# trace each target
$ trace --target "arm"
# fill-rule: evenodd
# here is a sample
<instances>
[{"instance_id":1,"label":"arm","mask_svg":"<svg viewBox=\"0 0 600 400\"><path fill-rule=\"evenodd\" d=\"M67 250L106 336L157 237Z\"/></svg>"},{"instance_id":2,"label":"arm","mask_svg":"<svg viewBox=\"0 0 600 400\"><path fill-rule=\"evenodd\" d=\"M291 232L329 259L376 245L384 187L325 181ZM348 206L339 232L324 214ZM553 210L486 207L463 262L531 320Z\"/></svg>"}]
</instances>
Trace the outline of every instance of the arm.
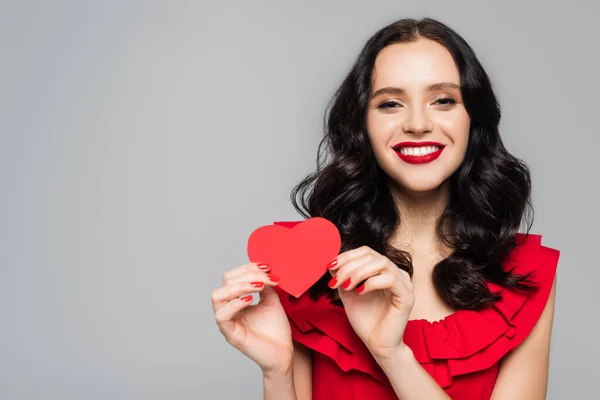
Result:
<instances>
[{"instance_id":1,"label":"arm","mask_svg":"<svg viewBox=\"0 0 600 400\"><path fill-rule=\"evenodd\" d=\"M504 359L501 365L499 374L490 400L528 400L545 399L546 395L548 376L550 342L555 302L556 282L555 278L547 304L537 324L524 342ZM408 400L417 399L451 399L426 371L425 371L414 357L409 347L405 347L390 359L377 360L389 379L396 394L400 398Z\"/></svg>"},{"instance_id":2,"label":"arm","mask_svg":"<svg viewBox=\"0 0 600 400\"><path fill-rule=\"evenodd\" d=\"M312 363L311 350L296 342L294 342L294 354L293 363L295 388L298 400L312 400Z\"/></svg>"},{"instance_id":3,"label":"arm","mask_svg":"<svg viewBox=\"0 0 600 400\"><path fill-rule=\"evenodd\" d=\"M263 376L264 400L312 400L312 379L311 375L312 371L310 351L304 346L294 341L294 352L291 369L275 374L266 374Z\"/></svg>"},{"instance_id":4,"label":"arm","mask_svg":"<svg viewBox=\"0 0 600 400\"><path fill-rule=\"evenodd\" d=\"M451 399L426 370L421 366L408 346L403 346L393 357L384 360L376 359L389 380L397 397L406 400L446 400Z\"/></svg>"},{"instance_id":5,"label":"arm","mask_svg":"<svg viewBox=\"0 0 600 400\"><path fill-rule=\"evenodd\" d=\"M545 399L547 390L549 363L550 343L554 312L556 289L556 277L555 279L547 303L540 318L527 338L502 361L499 374L491 396L491 400L501 400L505 399L518 400L524 399L528 400Z\"/></svg>"},{"instance_id":6,"label":"arm","mask_svg":"<svg viewBox=\"0 0 600 400\"><path fill-rule=\"evenodd\" d=\"M300 400L296 397L292 367L289 370L271 374L263 374L264 400L274 400L278 399L293 400Z\"/></svg>"}]
</instances>

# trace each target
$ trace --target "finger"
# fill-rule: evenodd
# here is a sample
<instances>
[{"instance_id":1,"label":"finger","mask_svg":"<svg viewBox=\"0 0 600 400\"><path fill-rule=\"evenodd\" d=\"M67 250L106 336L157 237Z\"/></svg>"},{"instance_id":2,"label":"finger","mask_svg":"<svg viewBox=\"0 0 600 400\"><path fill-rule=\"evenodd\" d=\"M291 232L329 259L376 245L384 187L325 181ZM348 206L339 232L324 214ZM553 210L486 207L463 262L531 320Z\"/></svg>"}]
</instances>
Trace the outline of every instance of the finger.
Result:
<instances>
[{"instance_id":1,"label":"finger","mask_svg":"<svg viewBox=\"0 0 600 400\"><path fill-rule=\"evenodd\" d=\"M259 273L256 276L251 273L244 275L246 279L223 286L214 290L211 295L211 299L213 310L214 311L218 310L230 301L238 297L246 295L255 292L259 292L263 290L265 286L275 286L280 282L272 279L275 277L263 273Z\"/></svg>"},{"instance_id":2,"label":"finger","mask_svg":"<svg viewBox=\"0 0 600 400\"><path fill-rule=\"evenodd\" d=\"M251 304L252 296L250 295L236 299L230 301L220 308L215 313L215 319L220 330L228 341L235 331L235 323L232 321L238 312L247 307Z\"/></svg>"},{"instance_id":3,"label":"finger","mask_svg":"<svg viewBox=\"0 0 600 400\"><path fill-rule=\"evenodd\" d=\"M272 304L272 302L280 302L279 297L279 296L272 286L267 286L267 284L259 294L259 302L261 302L266 305L268 304Z\"/></svg>"},{"instance_id":4,"label":"finger","mask_svg":"<svg viewBox=\"0 0 600 400\"><path fill-rule=\"evenodd\" d=\"M350 290L363 280L371 276L380 273L384 268L386 260L381 257L377 257L370 253L368 253L349 261L336 272L335 277L331 280L335 283L329 286L334 289L341 288L346 290Z\"/></svg>"},{"instance_id":5,"label":"finger","mask_svg":"<svg viewBox=\"0 0 600 400\"><path fill-rule=\"evenodd\" d=\"M331 271L335 271L341 267L349 261L353 259L361 256L365 254L373 252L371 248L367 246L363 246L361 247L344 252L335 257L328 265L328 269Z\"/></svg>"},{"instance_id":6,"label":"finger","mask_svg":"<svg viewBox=\"0 0 600 400\"><path fill-rule=\"evenodd\" d=\"M396 288L398 282L396 277L392 273L386 272L385 273L378 275L373 276L369 278L361 285L357 288L356 292L362 295L376 290L387 289L392 289L393 293L401 298L404 291L400 288Z\"/></svg>"},{"instance_id":7,"label":"finger","mask_svg":"<svg viewBox=\"0 0 600 400\"><path fill-rule=\"evenodd\" d=\"M350 277L349 277L345 286L342 286L342 289L348 291L352 290L360 286L367 280L373 277L389 272L389 266L387 260L383 258L375 258L360 268L354 271Z\"/></svg>"},{"instance_id":8,"label":"finger","mask_svg":"<svg viewBox=\"0 0 600 400\"><path fill-rule=\"evenodd\" d=\"M241 282L256 281L256 280L265 282L270 281L277 281L280 279L276 276L265 272L251 270L251 271L246 272L235 277L228 279L226 283L221 286L225 286L236 283Z\"/></svg>"},{"instance_id":9,"label":"finger","mask_svg":"<svg viewBox=\"0 0 600 400\"><path fill-rule=\"evenodd\" d=\"M247 263L235 268L228 271L224 273L222 284L224 285L238 277L243 274L254 271L254 272L259 271L266 272L270 270L270 265L263 263Z\"/></svg>"},{"instance_id":10,"label":"finger","mask_svg":"<svg viewBox=\"0 0 600 400\"><path fill-rule=\"evenodd\" d=\"M372 260L375 257L370 253L366 253L356 256L347 260L342 264L337 265L332 269L330 270L334 275L339 276L348 276L350 273L358 268L360 268Z\"/></svg>"},{"instance_id":11,"label":"finger","mask_svg":"<svg viewBox=\"0 0 600 400\"><path fill-rule=\"evenodd\" d=\"M410 274L406 271L400 268L397 268L397 272L395 269L395 271L399 276L402 281L407 288L412 288L412 280Z\"/></svg>"}]
</instances>

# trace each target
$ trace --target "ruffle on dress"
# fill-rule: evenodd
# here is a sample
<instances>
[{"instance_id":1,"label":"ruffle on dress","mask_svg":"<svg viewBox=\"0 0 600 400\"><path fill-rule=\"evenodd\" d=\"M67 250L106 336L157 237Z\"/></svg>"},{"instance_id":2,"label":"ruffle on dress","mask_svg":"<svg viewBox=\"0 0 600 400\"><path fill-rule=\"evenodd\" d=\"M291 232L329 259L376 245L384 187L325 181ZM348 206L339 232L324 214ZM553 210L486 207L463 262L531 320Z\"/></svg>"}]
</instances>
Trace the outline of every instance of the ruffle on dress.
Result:
<instances>
[{"instance_id":1,"label":"ruffle on dress","mask_svg":"<svg viewBox=\"0 0 600 400\"><path fill-rule=\"evenodd\" d=\"M530 279L538 284L539 288L536 292L519 292L488 283L489 290L502 293L502 299L493 306L480 311L460 310L438 321L431 322L423 319L409 320L404 333L404 341L412 350L416 359L432 376L443 389L450 386L455 378L461 375L482 371L493 366L525 339L538 321L547 302L556 273L560 251L541 245L541 235L530 235L518 234L516 239L521 245L512 251L505 263L505 269L513 269L514 273L523 274L534 271ZM290 323L293 339L311 349L331 358L343 371L356 370L370 375L382 383L389 386L389 381L362 341L355 333L349 322L344 309L329 303L329 299L323 296L316 302L310 299L307 292L296 300L275 286ZM274 222L280 225L292 227L299 222Z\"/></svg>"}]
</instances>

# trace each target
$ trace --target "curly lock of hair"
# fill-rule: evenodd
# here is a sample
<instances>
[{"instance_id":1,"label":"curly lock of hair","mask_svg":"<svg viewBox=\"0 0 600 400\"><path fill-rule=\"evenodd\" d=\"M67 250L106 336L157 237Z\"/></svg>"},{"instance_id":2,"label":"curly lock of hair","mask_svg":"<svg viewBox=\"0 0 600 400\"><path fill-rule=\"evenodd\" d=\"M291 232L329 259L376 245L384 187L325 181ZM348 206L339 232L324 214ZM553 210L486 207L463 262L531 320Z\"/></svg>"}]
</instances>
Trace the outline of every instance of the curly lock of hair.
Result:
<instances>
[{"instance_id":1,"label":"curly lock of hair","mask_svg":"<svg viewBox=\"0 0 600 400\"><path fill-rule=\"evenodd\" d=\"M365 117L371 86L371 75L378 53L388 45L425 38L443 45L451 54L460 74L462 97L471 122L465 160L449 179L449 201L438 222L437 233L440 240L452 250L450 255L435 265L432 276L434 286L439 296L452 308L478 310L490 306L501 297L488 289L486 282L517 290L530 291L538 288L527 276L503 270L503 262L511 250L517 247L515 235L525 221L527 234L533 221L530 172L526 165L507 151L499 135L500 108L488 76L471 48L463 38L443 23L430 18L418 20L407 18L392 23L375 33L366 43L349 72L329 103L324 120L324 136L318 148L317 168L293 188L290 198L295 209L306 218L319 216L328 219L338 227L342 238L342 252L365 245L386 256L412 276L413 268L409 253L390 246L389 241L401 222L385 173L376 162L365 127ZM313 301L325 293L333 304L344 306L327 284L330 277L328 272L308 290Z\"/></svg>"}]
</instances>

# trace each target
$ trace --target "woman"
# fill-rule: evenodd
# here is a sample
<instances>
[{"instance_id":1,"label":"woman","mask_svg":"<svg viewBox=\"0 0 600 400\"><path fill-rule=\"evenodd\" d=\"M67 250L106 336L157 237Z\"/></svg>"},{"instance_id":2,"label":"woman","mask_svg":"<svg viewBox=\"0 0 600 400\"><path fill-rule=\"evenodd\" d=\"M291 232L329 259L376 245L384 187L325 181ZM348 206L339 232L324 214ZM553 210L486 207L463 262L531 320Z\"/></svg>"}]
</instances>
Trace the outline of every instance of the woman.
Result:
<instances>
[{"instance_id":1,"label":"woman","mask_svg":"<svg viewBox=\"0 0 600 400\"><path fill-rule=\"evenodd\" d=\"M559 251L541 245L541 236L524 233L518 233L530 207L530 176L527 167L506 150L497 131L501 114L489 80L471 48L457 33L438 21L403 19L381 29L368 41L333 99L327 117L325 141L327 161L320 157L317 170L301 182L291 194L295 208L305 217L323 216L338 226L342 239L342 253L329 264L329 272L297 300L277 288L277 278L269 275L269 265L246 264L226 272L221 286L212 295L216 321L226 340L260 365L263 372L265 399L512 399L545 399ZM250 308L250 292L261 291L261 303ZM292 228L295 222L279 222Z\"/></svg>"}]
</instances>

